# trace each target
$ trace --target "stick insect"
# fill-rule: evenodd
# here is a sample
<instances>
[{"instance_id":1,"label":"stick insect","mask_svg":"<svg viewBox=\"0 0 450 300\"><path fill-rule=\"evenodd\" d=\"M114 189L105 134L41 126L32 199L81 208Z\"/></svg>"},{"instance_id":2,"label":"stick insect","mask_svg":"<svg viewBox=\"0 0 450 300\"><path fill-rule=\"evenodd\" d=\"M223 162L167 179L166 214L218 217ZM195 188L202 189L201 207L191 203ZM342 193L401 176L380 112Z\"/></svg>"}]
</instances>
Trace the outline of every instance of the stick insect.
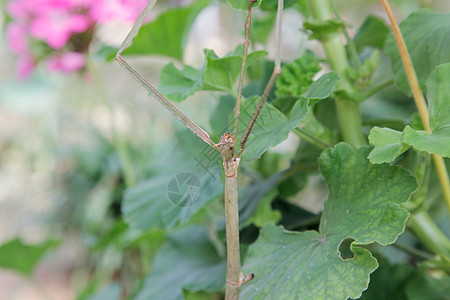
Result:
<instances>
[{"instance_id":1,"label":"stick insect","mask_svg":"<svg viewBox=\"0 0 450 300\"><path fill-rule=\"evenodd\" d=\"M209 134L182 112L130 65L126 61L122 56L123 51L129 46L141 27L145 18L151 11L157 0L151 0L142 13L119 48L116 57L117 62L184 125L206 143L222 154L225 177L225 189L224 193L226 228L227 260L226 286L225 297L228 300L238 299L240 286L253 278L253 274L242 275L239 248L239 221L237 177L239 164L250 134L276 80L281 72L280 48L281 38L281 29L283 6L283 0L278 0L277 15L275 28L276 40L275 64L274 69L239 144L235 138L238 134L240 109L248 49L250 43L249 36L251 20L252 6L258 0L249 0L247 20L245 24L245 36L243 57L238 85L238 90L234 114L234 134L224 133L217 144L212 141ZM238 145L240 149L237 153Z\"/></svg>"}]
</instances>

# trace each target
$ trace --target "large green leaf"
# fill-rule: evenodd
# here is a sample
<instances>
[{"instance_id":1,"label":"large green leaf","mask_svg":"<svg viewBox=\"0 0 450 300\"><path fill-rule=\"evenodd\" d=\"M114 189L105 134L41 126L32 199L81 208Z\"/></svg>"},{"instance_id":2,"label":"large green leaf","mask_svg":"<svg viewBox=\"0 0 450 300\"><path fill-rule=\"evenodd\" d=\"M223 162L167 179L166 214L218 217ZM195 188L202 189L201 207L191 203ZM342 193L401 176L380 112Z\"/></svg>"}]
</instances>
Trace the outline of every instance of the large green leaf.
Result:
<instances>
[{"instance_id":1,"label":"large green leaf","mask_svg":"<svg viewBox=\"0 0 450 300\"><path fill-rule=\"evenodd\" d=\"M356 49L360 52L366 47L383 48L386 39L390 31L389 27L385 24L383 20L373 15L366 16L366 18L353 39Z\"/></svg>"},{"instance_id":2,"label":"large green leaf","mask_svg":"<svg viewBox=\"0 0 450 300\"><path fill-rule=\"evenodd\" d=\"M444 14L427 9L412 13L400 24L400 28L403 35L422 89L425 90L425 83L430 73L440 64L450 62L450 13ZM391 33L386 42L385 49L386 53L391 57L396 83L402 90L410 94L409 86L404 69L394 37Z\"/></svg>"},{"instance_id":3,"label":"large green leaf","mask_svg":"<svg viewBox=\"0 0 450 300\"><path fill-rule=\"evenodd\" d=\"M438 154L445 157L450 157L450 85L448 81L450 77L450 62L437 67L435 71L431 73L427 81L427 95L429 102L429 113L431 133L423 130L416 130L407 125L402 133L388 128L380 128L376 127L371 130L369 137L369 142L375 146L374 150L370 153L369 158L372 163L376 163L391 162L399 155L405 151L411 146L418 150Z\"/></svg>"},{"instance_id":4,"label":"large green leaf","mask_svg":"<svg viewBox=\"0 0 450 300\"><path fill-rule=\"evenodd\" d=\"M301 99L296 102L290 114L290 118L268 103L265 104L257 120L247 143L246 149L244 153L243 158L247 160L251 160L259 158L269 147L273 147L279 144L287 138L290 131L296 127L305 117L308 111L308 99ZM256 106L260 98L255 96L243 101L240 117L241 126L240 127L239 140L241 140L245 129L245 125L248 124L254 111Z\"/></svg>"},{"instance_id":5,"label":"large green leaf","mask_svg":"<svg viewBox=\"0 0 450 300\"><path fill-rule=\"evenodd\" d=\"M449 299L450 291L450 276L447 274L442 275L435 278L425 273L426 274L421 274L408 283L406 290L406 293L409 299L413 300L434 299Z\"/></svg>"},{"instance_id":6,"label":"large green leaf","mask_svg":"<svg viewBox=\"0 0 450 300\"><path fill-rule=\"evenodd\" d=\"M221 169L215 158L211 158L202 170L201 166L212 149L186 130L182 132L192 144L178 145L175 150L161 153L158 164L154 167L158 172L133 187L126 190L121 207L125 222L135 228L146 230L154 228L170 228L178 224L186 222L205 205L214 199L223 192L223 184L221 180ZM189 151L196 152L192 155Z\"/></svg>"},{"instance_id":7,"label":"large green leaf","mask_svg":"<svg viewBox=\"0 0 450 300\"><path fill-rule=\"evenodd\" d=\"M242 62L243 50L242 46L238 46L235 50L227 54L220 59L213 50L204 50L205 58L205 62L203 67L198 69L185 65L180 71L171 62L163 68L160 73L160 82L158 89L169 99L175 101L180 101L184 100L190 95L200 90L217 91L221 91L233 94L235 93L235 84L240 72ZM250 53L247 58L247 67L259 58L267 54L265 51L255 51Z\"/></svg>"},{"instance_id":8,"label":"large green leaf","mask_svg":"<svg viewBox=\"0 0 450 300\"><path fill-rule=\"evenodd\" d=\"M369 139L370 144L374 145L375 147L369 155L368 157L371 163L378 164L392 161L398 156L404 152L410 147L403 142L403 133L389 128L373 127L370 132Z\"/></svg>"},{"instance_id":9,"label":"large green leaf","mask_svg":"<svg viewBox=\"0 0 450 300\"><path fill-rule=\"evenodd\" d=\"M179 102L185 100L189 96L200 90L202 85L201 82L202 71L186 65L180 70L175 67L173 63L169 63L162 68L159 75L160 83L158 87L159 91L165 95L170 100Z\"/></svg>"},{"instance_id":10,"label":"large green leaf","mask_svg":"<svg viewBox=\"0 0 450 300\"><path fill-rule=\"evenodd\" d=\"M160 14L157 19L141 27L131 46L125 52L125 54L135 54L139 55L154 54L158 54L167 56L182 60L184 51L184 48L191 25L200 11L209 3L204 0L194 1L192 5L186 7L170 9Z\"/></svg>"},{"instance_id":11,"label":"large green leaf","mask_svg":"<svg viewBox=\"0 0 450 300\"><path fill-rule=\"evenodd\" d=\"M120 285L117 283L112 283L97 291L92 295L90 296L85 300L120 300L122 291Z\"/></svg>"},{"instance_id":12,"label":"large green leaf","mask_svg":"<svg viewBox=\"0 0 450 300\"><path fill-rule=\"evenodd\" d=\"M437 67L435 71L431 73L427 82L427 94L429 103L430 124L431 134L425 131L417 131L407 126L404 131L404 139L406 143L421 151L426 151L430 153L435 153L445 157L450 157L450 85L449 81L450 77L450 62Z\"/></svg>"},{"instance_id":13,"label":"large green leaf","mask_svg":"<svg viewBox=\"0 0 450 300\"><path fill-rule=\"evenodd\" d=\"M41 258L49 249L58 243L55 241L47 241L43 243L36 245L27 245L23 243L20 239L17 238L0 246L0 267L3 268L12 269L22 273L26 275L31 275L33 271L35 266Z\"/></svg>"},{"instance_id":14,"label":"large green leaf","mask_svg":"<svg viewBox=\"0 0 450 300\"><path fill-rule=\"evenodd\" d=\"M332 71L323 75L312 83L308 88L307 92L302 96L309 99L312 105L311 101L323 100L329 97L332 93L340 80L340 76L336 72Z\"/></svg>"},{"instance_id":15,"label":"large green leaf","mask_svg":"<svg viewBox=\"0 0 450 300\"><path fill-rule=\"evenodd\" d=\"M221 290L225 283L226 261L219 256L210 242L205 229L201 227L188 227L171 234L168 238L168 243L159 252L155 258L153 263L151 272L146 279L142 289L134 299L137 300L145 300L149 299L156 300L178 300L184 298L181 290L185 289L192 292L203 291L211 292Z\"/></svg>"},{"instance_id":16,"label":"large green leaf","mask_svg":"<svg viewBox=\"0 0 450 300\"><path fill-rule=\"evenodd\" d=\"M255 279L244 286L241 293L241 299L337 299L358 298L368 285L369 274L377 268L377 262L369 251L357 246L377 242L384 245L394 242L399 234L403 232L409 213L397 204L407 200L417 187L416 179L402 168L385 165L371 165L366 158L369 148L365 147L355 151L351 146L342 143L324 151L319 158L320 170L328 184L330 194L325 206L318 231L309 231L301 233L286 231L279 227L267 225L263 228L257 241L249 249L243 270L244 273L251 272L255 273ZM340 255L339 249L342 242L348 239L355 240L349 247L354 257L343 259Z\"/></svg>"}]
</instances>

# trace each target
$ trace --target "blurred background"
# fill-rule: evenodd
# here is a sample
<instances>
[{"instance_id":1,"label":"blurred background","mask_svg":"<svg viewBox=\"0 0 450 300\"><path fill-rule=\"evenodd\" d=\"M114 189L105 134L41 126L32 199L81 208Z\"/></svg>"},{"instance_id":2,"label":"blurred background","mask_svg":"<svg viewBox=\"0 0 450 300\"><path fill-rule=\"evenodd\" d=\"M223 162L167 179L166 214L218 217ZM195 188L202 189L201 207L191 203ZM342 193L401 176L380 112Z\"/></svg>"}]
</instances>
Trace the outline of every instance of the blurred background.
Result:
<instances>
[{"instance_id":1,"label":"blurred background","mask_svg":"<svg viewBox=\"0 0 450 300\"><path fill-rule=\"evenodd\" d=\"M105 239L105 234L126 225L116 220L120 214L120 203L124 189L147 173L167 148L175 144L177 126L174 118L153 99L113 60L108 59L109 49L120 45L146 1L121 1L129 5L126 16L111 8L106 18L91 16L89 31L91 35L83 43L84 62L78 67L53 66L47 61L50 51L35 43L28 43L37 62L27 74L19 74L20 54L11 43L8 33L7 26L19 18L21 13L11 7L12 2L27 2L18 0L3 0L0 17L0 166L0 246L0 262L20 260L13 269L0 268L0 300L67 299L96 299L90 294L110 278L122 275L117 272L129 258L122 250L131 248L135 237L128 236L119 241ZM221 0L213 2L197 16L190 33L183 59L185 63L197 67L203 64L202 48L212 48L220 56L235 48L242 40L244 13L234 10ZM290 61L302 54L306 48L322 51L314 41L308 41L302 29L302 16L298 11L288 10L284 21L283 46L283 61ZM378 1L336 1L343 18L354 26L349 30L356 30L368 12L385 17ZM219 101L207 93L200 93L179 105L184 112L207 130L209 117ZM420 7L439 7L447 12L450 8L449 0L393 0L398 22ZM157 84L159 70L171 59L159 56L129 58L129 60L152 83ZM158 1L151 18L168 8L188 4L192 1ZM281 149L295 142L296 137L291 137ZM273 46L269 40L269 57L273 56ZM112 285L105 293L118 293ZM126 271L139 275L139 268ZM153 239L158 239L158 233L154 233Z\"/></svg>"}]
</instances>

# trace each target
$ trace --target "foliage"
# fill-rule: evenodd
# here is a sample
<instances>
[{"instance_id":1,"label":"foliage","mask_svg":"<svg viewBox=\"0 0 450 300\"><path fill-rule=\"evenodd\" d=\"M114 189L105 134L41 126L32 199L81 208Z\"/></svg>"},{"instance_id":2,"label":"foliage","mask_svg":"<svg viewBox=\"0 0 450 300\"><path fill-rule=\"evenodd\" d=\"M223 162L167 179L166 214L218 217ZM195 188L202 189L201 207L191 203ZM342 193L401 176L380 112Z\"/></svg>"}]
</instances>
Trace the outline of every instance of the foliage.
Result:
<instances>
[{"instance_id":1,"label":"foliage","mask_svg":"<svg viewBox=\"0 0 450 300\"><path fill-rule=\"evenodd\" d=\"M30 245L24 244L20 239L15 239L0 246L0 267L5 268L12 269L20 272L26 275L31 275L33 271L35 266L46 252L52 247L56 246L57 242L55 241L46 241L40 244L36 245Z\"/></svg>"},{"instance_id":2,"label":"foliage","mask_svg":"<svg viewBox=\"0 0 450 300\"><path fill-rule=\"evenodd\" d=\"M290 12L306 17L303 27L311 39L317 39L325 48L336 40L340 41L324 59L315 48L297 52L296 58L282 63L282 72L262 109L243 154L239 174L240 241L243 273L255 273L255 278L241 287L241 299L321 299L444 298L448 296L450 242L444 233L450 226L444 207L442 192L428 154L450 157L450 42L450 14L428 9L412 12L400 25L428 104L431 132L422 131L394 39L385 22L365 11L366 17L353 39L343 42L342 33L350 25L329 11L328 21L315 17L315 10L329 8L310 1L284 1ZM57 178L65 205L57 210L55 220L81 236L89 256L88 281L78 295L79 299L223 299L227 264L223 199L223 177L218 154L180 124L167 131L168 121L143 126L131 112L132 129L123 137L114 126L112 135L96 132L94 149L84 149L80 144L66 154L71 163L67 171ZM244 55L242 43L229 45L225 55L214 49L203 49L203 63L198 67L185 63L186 50L195 23L210 6L226 8L225 23L228 14L244 25L249 1L233 0L219 2L200 0L186 6L168 7L158 1L160 12L146 21L124 54L125 60L133 56L164 57L170 61L159 72L158 90L167 98L209 124L205 126L215 142L225 131L233 132L235 99ZM271 39L276 18L276 0L260 0L253 3L253 22L250 31L251 46L247 57L237 143L241 139L273 70ZM0 266L29 275L53 242L28 247L17 239L0 246ZM111 59L117 48L98 44L91 31L86 43L99 57ZM359 129L366 146L358 147L348 136L348 128ZM431 214L430 222L413 228L418 213ZM67 42L82 31L66 31L64 51L75 44ZM416 235L407 246L398 242L405 232ZM151 133L142 141L133 130L143 127ZM41 39L47 55L55 55L49 40ZM202 99L207 109L193 107L195 99ZM101 22L96 19L89 29L95 31ZM167 137L177 142L158 144ZM89 56L86 47L79 52Z\"/></svg>"}]
</instances>

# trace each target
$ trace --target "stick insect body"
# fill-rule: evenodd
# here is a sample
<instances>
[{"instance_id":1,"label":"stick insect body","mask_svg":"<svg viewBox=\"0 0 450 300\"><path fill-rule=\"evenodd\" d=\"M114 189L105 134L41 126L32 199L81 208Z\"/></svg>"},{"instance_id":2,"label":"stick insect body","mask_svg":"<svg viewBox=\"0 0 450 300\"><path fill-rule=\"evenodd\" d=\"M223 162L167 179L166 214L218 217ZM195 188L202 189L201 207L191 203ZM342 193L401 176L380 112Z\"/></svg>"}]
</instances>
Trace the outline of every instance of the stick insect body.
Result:
<instances>
[{"instance_id":1,"label":"stick insect body","mask_svg":"<svg viewBox=\"0 0 450 300\"><path fill-rule=\"evenodd\" d=\"M273 72L240 142L240 150L236 155L237 145L236 137L238 130L241 98L246 66L246 60L249 44L249 35L252 6L256 0L249 0L249 6L247 20L245 24L245 33L244 50L238 89L238 94L234 111L235 120L234 125L234 137L229 133L224 133L217 144L212 141L208 133L199 126L173 104L130 65L126 61L122 56L123 51L128 47L142 25L145 18L151 11L157 0L151 0L147 5L119 48L116 58L119 64L182 123L206 143L222 154L225 177L225 206L227 253L227 269L225 299L230 300L238 299L240 286L253 278L253 274L242 275L241 270L239 244L239 218L237 186L237 180L238 168L241 157L245 150L245 146L258 117L278 76L281 72L280 51L282 14L283 8L283 0L278 0L276 28L276 41L275 66Z\"/></svg>"}]
</instances>

